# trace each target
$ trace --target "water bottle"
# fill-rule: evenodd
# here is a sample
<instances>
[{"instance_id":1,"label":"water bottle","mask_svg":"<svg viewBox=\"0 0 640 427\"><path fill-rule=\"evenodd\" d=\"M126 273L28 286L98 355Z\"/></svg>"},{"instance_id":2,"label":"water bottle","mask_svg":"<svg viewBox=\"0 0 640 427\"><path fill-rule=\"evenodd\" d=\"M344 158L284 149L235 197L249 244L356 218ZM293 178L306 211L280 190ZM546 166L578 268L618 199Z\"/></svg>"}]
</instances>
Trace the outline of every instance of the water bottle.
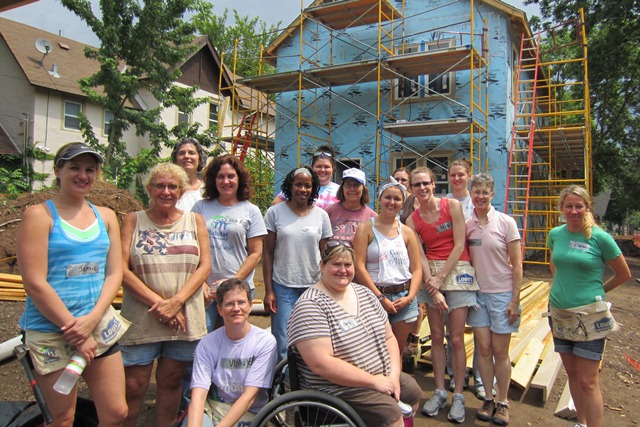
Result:
<instances>
[{"instance_id":1,"label":"water bottle","mask_svg":"<svg viewBox=\"0 0 640 427\"><path fill-rule=\"evenodd\" d=\"M414 427L414 422L413 411L412 406L408 404L401 401L398 401L398 406L400 407L402 414L404 425L404 427Z\"/></svg>"},{"instance_id":2,"label":"water bottle","mask_svg":"<svg viewBox=\"0 0 640 427\"><path fill-rule=\"evenodd\" d=\"M78 354L74 354L53 387L54 390L61 394L68 395L75 386L87 364L86 360Z\"/></svg>"}]
</instances>

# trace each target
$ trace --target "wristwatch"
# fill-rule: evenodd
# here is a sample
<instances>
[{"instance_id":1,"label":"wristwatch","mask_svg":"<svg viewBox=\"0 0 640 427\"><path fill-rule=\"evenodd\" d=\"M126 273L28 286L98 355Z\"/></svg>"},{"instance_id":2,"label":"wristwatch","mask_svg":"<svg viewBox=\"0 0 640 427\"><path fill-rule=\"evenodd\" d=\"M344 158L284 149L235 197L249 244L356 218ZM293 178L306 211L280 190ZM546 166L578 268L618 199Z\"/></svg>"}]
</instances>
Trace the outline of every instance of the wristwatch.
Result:
<instances>
[{"instance_id":1,"label":"wristwatch","mask_svg":"<svg viewBox=\"0 0 640 427\"><path fill-rule=\"evenodd\" d=\"M384 293L380 293L380 294L376 296L379 301L381 302L385 299L387 299L386 295Z\"/></svg>"}]
</instances>

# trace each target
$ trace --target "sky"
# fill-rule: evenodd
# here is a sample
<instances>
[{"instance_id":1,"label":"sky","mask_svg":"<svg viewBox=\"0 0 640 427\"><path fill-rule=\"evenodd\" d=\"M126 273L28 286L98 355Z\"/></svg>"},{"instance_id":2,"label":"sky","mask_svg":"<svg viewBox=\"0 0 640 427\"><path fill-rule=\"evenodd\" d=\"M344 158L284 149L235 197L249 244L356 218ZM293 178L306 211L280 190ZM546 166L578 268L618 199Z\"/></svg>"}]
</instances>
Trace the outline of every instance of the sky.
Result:
<instances>
[{"instance_id":1,"label":"sky","mask_svg":"<svg viewBox=\"0 0 640 427\"><path fill-rule=\"evenodd\" d=\"M81 42L95 46L99 44L98 39L82 21L60 4L59 0L40 0L34 3L5 12L0 14L1 17L16 21ZM276 24L281 20L281 28L287 27L300 13L302 7L308 7L313 0L208 0L214 5L213 14L220 15L224 12L225 8L229 9L229 16L233 19L233 9L237 8L241 16L247 15L251 17L258 16L269 25ZM524 6L521 0L502 0L505 2L525 11L529 20L537 11L537 6ZM91 0L94 11L98 11L98 0Z\"/></svg>"}]
</instances>

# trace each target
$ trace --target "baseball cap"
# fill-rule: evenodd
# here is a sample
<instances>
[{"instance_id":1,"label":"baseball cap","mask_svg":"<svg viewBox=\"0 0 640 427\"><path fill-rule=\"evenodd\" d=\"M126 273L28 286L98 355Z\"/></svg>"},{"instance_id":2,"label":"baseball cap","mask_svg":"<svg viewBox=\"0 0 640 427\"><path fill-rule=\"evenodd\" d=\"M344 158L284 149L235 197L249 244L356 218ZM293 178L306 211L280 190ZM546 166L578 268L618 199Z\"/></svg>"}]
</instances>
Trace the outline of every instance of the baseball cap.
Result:
<instances>
[{"instance_id":1,"label":"baseball cap","mask_svg":"<svg viewBox=\"0 0 640 427\"><path fill-rule=\"evenodd\" d=\"M95 150L91 147L83 143L79 143L77 144L69 145L58 157L55 161L56 165L59 165L60 161L67 161L72 159L82 154L92 154L101 165L104 161L103 157Z\"/></svg>"},{"instance_id":2,"label":"baseball cap","mask_svg":"<svg viewBox=\"0 0 640 427\"><path fill-rule=\"evenodd\" d=\"M343 182L346 178L351 178L356 180L362 184L366 184L366 177L365 172L359 169L355 168L350 168L345 170L344 171L342 177Z\"/></svg>"}]
</instances>

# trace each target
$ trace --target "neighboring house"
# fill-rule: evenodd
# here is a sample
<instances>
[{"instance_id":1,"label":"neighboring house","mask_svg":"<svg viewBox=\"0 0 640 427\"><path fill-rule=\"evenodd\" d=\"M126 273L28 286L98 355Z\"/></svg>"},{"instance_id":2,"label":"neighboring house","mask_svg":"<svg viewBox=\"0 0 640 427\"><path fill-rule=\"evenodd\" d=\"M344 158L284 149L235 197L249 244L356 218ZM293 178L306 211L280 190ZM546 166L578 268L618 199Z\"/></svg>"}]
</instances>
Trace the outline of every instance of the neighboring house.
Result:
<instances>
[{"instance_id":1,"label":"neighboring house","mask_svg":"<svg viewBox=\"0 0 640 427\"><path fill-rule=\"evenodd\" d=\"M111 112L89 101L79 88L78 79L89 76L98 70L98 63L84 57L84 50L87 45L23 24L0 18L0 88L3 100L0 104L0 154L18 154L27 155L27 147L53 154L65 143L82 140L77 113L82 112L88 117L100 142L106 144ZM183 74L175 84L185 86L199 86L196 96L209 99L188 115L174 107L165 109L160 116L169 129L180 122L199 123L201 131L225 121L234 122L229 99L241 99L232 95L230 73L225 71L220 79L222 66L218 54L206 36L202 36L195 39L198 50L187 58L180 68ZM135 136L135 129L129 129L123 138L127 145L128 153L135 156L141 149L150 146L145 136ZM140 109L156 108L159 104L149 91L141 91L129 107ZM37 161L26 159L34 163L34 171L52 175L53 167L52 161ZM220 126L219 136L223 139L230 139L233 132ZM267 116L261 119L268 122L272 119ZM161 155L168 156L170 151L166 150ZM44 184L51 182L51 177Z\"/></svg>"}]
</instances>

